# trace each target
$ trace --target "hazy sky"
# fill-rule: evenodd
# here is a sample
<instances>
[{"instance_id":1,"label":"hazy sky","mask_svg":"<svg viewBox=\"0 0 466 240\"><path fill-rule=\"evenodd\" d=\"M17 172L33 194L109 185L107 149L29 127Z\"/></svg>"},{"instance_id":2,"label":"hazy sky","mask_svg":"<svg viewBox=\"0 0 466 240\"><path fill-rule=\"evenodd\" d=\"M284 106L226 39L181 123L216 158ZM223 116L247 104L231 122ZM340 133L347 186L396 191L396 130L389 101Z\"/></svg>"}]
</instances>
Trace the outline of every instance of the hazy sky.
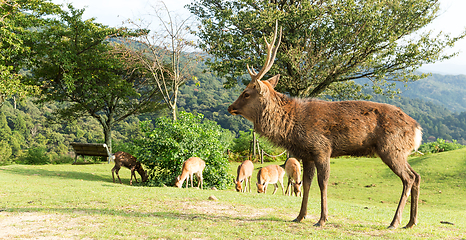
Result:
<instances>
[{"instance_id":1,"label":"hazy sky","mask_svg":"<svg viewBox=\"0 0 466 240\"><path fill-rule=\"evenodd\" d=\"M84 17L87 18L95 17L97 22L114 27L121 26L123 21L129 18L134 19L140 18L146 14L153 12L151 6L157 2L156 0L149 1L147 0L51 0L55 3L60 4L70 2L77 8L86 8ZM464 11L466 10L466 0L440 0L441 4L441 15L430 25L426 28L432 29L436 32L441 31L445 33L449 33L455 36L462 32L466 27L466 19ZM466 74L466 38L457 43L453 49L447 52L461 52L458 56L450 60L443 62L425 66L423 69L446 74ZM182 7L192 1L190 0L166 0L165 2L169 10L178 14L183 18L191 13Z\"/></svg>"}]
</instances>

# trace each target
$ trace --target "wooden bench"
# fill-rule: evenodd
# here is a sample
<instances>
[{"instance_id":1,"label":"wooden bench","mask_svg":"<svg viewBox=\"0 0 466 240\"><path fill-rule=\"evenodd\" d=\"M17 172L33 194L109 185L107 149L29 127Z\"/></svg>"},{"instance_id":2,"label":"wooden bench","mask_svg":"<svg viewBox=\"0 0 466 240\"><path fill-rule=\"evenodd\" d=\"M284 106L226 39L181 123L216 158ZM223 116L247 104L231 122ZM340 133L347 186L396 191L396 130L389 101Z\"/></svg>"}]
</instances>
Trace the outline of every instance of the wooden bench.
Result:
<instances>
[{"instance_id":1,"label":"wooden bench","mask_svg":"<svg viewBox=\"0 0 466 240\"><path fill-rule=\"evenodd\" d=\"M78 156L81 155L84 160L84 156L104 156L108 157L108 161L110 164L110 161L113 155L110 152L107 145L103 143L81 143L73 142L69 144L73 147L73 148L76 154L75 159L73 164L75 164Z\"/></svg>"}]
</instances>

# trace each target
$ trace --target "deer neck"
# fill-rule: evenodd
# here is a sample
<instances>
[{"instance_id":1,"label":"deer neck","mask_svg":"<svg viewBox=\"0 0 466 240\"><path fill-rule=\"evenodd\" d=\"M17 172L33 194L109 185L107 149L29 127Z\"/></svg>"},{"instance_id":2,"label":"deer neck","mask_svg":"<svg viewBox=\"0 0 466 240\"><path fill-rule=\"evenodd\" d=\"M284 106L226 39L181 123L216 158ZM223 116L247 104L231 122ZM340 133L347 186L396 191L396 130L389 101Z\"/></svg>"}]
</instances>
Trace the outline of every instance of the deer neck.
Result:
<instances>
[{"instance_id":1,"label":"deer neck","mask_svg":"<svg viewBox=\"0 0 466 240\"><path fill-rule=\"evenodd\" d=\"M295 125L295 121L297 100L275 91L267 101L263 103L263 109L261 113L254 123L254 127L255 131L264 136L268 138L273 142L278 145L283 146L285 140L290 138L286 137L292 132Z\"/></svg>"}]
</instances>

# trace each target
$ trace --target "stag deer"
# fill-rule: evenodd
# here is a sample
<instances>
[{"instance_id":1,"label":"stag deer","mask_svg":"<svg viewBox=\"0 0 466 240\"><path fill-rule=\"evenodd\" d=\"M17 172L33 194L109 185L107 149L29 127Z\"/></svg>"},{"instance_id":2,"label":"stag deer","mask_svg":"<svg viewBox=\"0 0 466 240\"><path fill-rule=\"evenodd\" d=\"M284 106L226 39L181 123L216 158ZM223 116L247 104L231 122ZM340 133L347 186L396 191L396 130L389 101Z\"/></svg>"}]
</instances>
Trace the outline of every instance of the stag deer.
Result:
<instances>
[{"instance_id":1,"label":"stag deer","mask_svg":"<svg viewBox=\"0 0 466 240\"><path fill-rule=\"evenodd\" d=\"M132 185L132 180L134 175L135 182L138 183L135 173L136 170L140 175L143 182L147 181L147 171L144 171L141 164L137 160L135 157L128 153L121 151L115 153L112 157L114 159L115 165L112 169L112 175L114 184L115 182L114 174L115 172L117 176L120 183L121 184L122 184L121 180L119 176L119 171L121 168L123 166L131 170L131 174L130 185Z\"/></svg>"},{"instance_id":2,"label":"stag deer","mask_svg":"<svg viewBox=\"0 0 466 240\"><path fill-rule=\"evenodd\" d=\"M330 102L312 99L299 99L290 97L274 90L280 75L276 75L266 80L260 80L272 66L281 40L281 28L278 44L274 47L277 35L277 25L271 45L266 40L267 50L267 61L257 74L254 69L247 68L252 79L240 96L228 109L231 114L240 115L253 122L255 131L266 137L274 143L285 148L292 154L303 161L303 197L300 213L294 221L299 222L306 217L309 194L309 188L316 168L318 183L321 193L321 216L315 226L323 226L328 219L327 198L327 188L330 170L330 158L344 155L363 156L376 153L388 167L401 179L403 186L401 197L393 219L389 228L396 228L400 224L403 210L411 193L411 204L410 219L405 228L410 228L417 224L418 204L420 185L420 175L415 172L407 161L408 155L419 147L422 139L422 130L419 124L397 107L391 105L365 101L350 101Z\"/></svg>"},{"instance_id":3,"label":"stag deer","mask_svg":"<svg viewBox=\"0 0 466 240\"><path fill-rule=\"evenodd\" d=\"M191 177L191 187L193 187L193 175L195 174L197 178L198 182L198 186L197 187L202 189L203 179L203 178L202 174L205 167L205 162L201 159L197 157L191 157L183 163L182 168L182 173L181 175L177 177L176 181L175 186L179 188L182 188L183 183L186 179L186 188L188 188L189 177L190 179Z\"/></svg>"},{"instance_id":4,"label":"stag deer","mask_svg":"<svg viewBox=\"0 0 466 240\"><path fill-rule=\"evenodd\" d=\"M281 166L277 165L270 165L260 169L257 174L257 184L258 193L266 193L268 184L274 184L274 190L272 194L275 194L278 188L278 183L280 183L282 191L283 196L284 194L283 177L285 173L285 171Z\"/></svg>"},{"instance_id":5,"label":"stag deer","mask_svg":"<svg viewBox=\"0 0 466 240\"><path fill-rule=\"evenodd\" d=\"M285 193L285 195L292 195L291 191L290 186L294 192L295 196L301 196L301 186L302 182L300 177L301 175L301 167L299 161L295 158L290 158L285 162L284 166L286 174L288 177L288 182L287 187Z\"/></svg>"},{"instance_id":6,"label":"stag deer","mask_svg":"<svg viewBox=\"0 0 466 240\"><path fill-rule=\"evenodd\" d=\"M249 192L251 192L251 179L253 171L253 163L249 160L245 160L243 163L238 166L237 171L237 177L235 182L236 186L236 191L241 192L246 192L248 187L248 182L249 184ZM242 183L245 182L244 190L242 187Z\"/></svg>"}]
</instances>

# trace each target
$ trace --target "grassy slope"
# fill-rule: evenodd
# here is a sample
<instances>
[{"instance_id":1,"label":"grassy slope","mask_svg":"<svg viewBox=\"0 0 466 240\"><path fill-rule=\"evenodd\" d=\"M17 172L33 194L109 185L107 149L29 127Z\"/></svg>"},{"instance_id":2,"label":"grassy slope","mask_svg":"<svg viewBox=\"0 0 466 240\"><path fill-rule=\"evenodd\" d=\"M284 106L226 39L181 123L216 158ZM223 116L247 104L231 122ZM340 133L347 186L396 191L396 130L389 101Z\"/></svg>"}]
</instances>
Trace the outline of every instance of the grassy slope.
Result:
<instances>
[{"instance_id":1,"label":"grassy slope","mask_svg":"<svg viewBox=\"0 0 466 240\"><path fill-rule=\"evenodd\" d=\"M344 158L332 159L329 195L329 223L323 228L316 228L312 226L318 219L320 212L319 192L314 181L312 188L308 216L304 223L292 223L300 208L300 198L281 196L279 188L277 194L257 194L253 179L253 193L237 193L230 189L223 191L188 189L129 187L129 169L119 171L125 185L112 183L111 172L112 165L105 164L73 166L69 165L29 166L16 165L0 167L0 239L11 237L26 238L117 239L156 239L160 238L177 239L316 239L325 237L345 239L378 238L388 239L427 238L466 239L466 149L410 159L411 166L422 175L419 225L409 230L402 229L390 230L385 229L391 221L401 193L401 181L377 158ZM409 216L409 204L404 211L403 225L407 223ZM209 195L215 195L220 201L208 201ZM234 172L238 163L233 163L230 169ZM456 224L455 225L441 224L441 220ZM274 187L269 187L270 193Z\"/></svg>"}]
</instances>

